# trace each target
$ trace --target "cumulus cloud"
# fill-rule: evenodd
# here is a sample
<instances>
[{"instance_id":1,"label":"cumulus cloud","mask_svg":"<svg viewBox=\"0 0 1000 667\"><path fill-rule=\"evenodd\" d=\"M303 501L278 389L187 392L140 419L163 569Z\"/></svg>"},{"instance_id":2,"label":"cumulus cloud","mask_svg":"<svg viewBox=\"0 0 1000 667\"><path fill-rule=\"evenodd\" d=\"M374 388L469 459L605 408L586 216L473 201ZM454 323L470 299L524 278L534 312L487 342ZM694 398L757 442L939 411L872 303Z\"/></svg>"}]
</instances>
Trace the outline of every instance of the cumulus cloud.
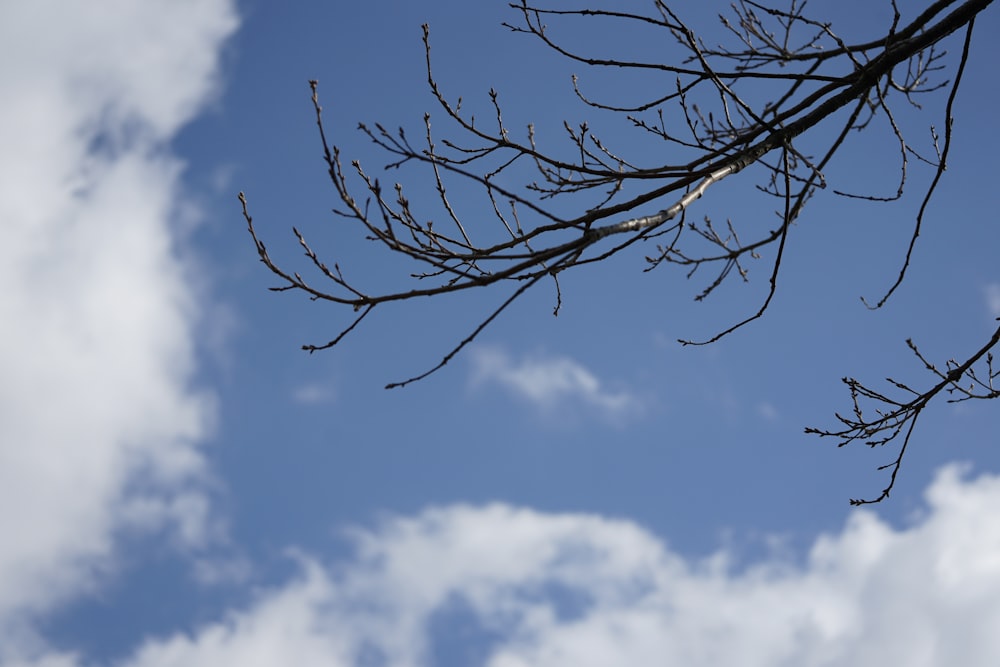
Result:
<instances>
[{"instance_id":1,"label":"cumulus cloud","mask_svg":"<svg viewBox=\"0 0 1000 667\"><path fill-rule=\"evenodd\" d=\"M94 583L94 575L110 567L115 532L123 527L174 528L180 543L202 544L214 531L199 483L206 471L196 444L212 421L211 397L191 387L198 304L176 247L175 228L182 201L178 179L182 164L168 153L169 140L214 94L220 45L237 25L230 0L69 3L40 0L5 4L0 13L0 40L8 56L0 66L0 215L5 233L0 248L0 318L4 328L0 351L0 603L0 627L44 609ZM0 636L0 660L17 642Z\"/></svg>"},{"instance_id":2,"label":"cumulus cloud","mask_svg":"<svg viewBox=\"0 0 1000 667\"><path fill-rule=\"evenodd\" d=\"M301 572L295 582L261 595L255 604L190 633L146 641L124 664L133 667L190 667L231 664L415 665L436 663L441 618L480 628L480 663L492 667L646 665L836 666L881 667L887 664L987 666L1000 660L1000 534L1000 478L988 475L967 480L958 466L944 468L926 493L927 512L907 528L892 528L870 511L854 511L840 533L821 536L799 564L777 556L738 570L729 567L734 555L722 551L699 561L671 552L660 539L632 522L580 514L550 514L498 504L478 507L460 505L431 509L416 516L390 518L374 529L355 532L356 554L352 560L326 566L300 554Z\"/></svg>"},{"instance_id":3,"label":"cumulus cloud","mask_svg":"<svg viewBox=\"0 0 1000 667\"><path fill-rule=\"evenodd\" d=\"M541 409L546 410L558 404L577 402L599 410L607 416L617 417L638 410L641 402L627 391L614 391L607 389L595 375L582 365L567 357L536 357L517 362L513 360L500 348L489 346L479 346L470 353L473 365L472 381L474 385L493 382L500 385L512 393L530 402Z\"/></svg>"}]
</instances>

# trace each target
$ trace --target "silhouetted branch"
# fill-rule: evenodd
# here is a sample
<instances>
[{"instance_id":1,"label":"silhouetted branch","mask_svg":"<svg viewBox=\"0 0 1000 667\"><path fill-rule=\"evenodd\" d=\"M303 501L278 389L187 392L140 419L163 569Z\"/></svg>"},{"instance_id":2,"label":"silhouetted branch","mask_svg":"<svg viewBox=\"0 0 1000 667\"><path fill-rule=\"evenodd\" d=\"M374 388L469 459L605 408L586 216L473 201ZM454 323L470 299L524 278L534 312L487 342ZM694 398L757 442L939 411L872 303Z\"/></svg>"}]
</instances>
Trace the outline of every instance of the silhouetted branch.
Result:
<instances>
[{"instance_id":1,"label":"silhouetted branch","mask_svg":"<svg viewBox=\"0 0 1000 667\"><path fill-rule=\"evenodd\" d=\"M1000 341L1000 326L985 345L961 363L951 358L941 370L925 358L910 338L906 342L913 353L938 380L934 385L922 391L918 391L903 383L887 378L888 382L904 393L904 398L896 399L880 393L852 378L844 378L843 382L848 386L854 406L852 416L835 415L845 428L838 430L830 430L807 427L804 431L824 437L830 436L838 439L840 448L858 440L871 447L883 446L894 440L906 430L898 456L890 463L880 466L879 470L892 469L889 484L877 498L866 500L851 499L851 505L876 503L888 497L893 487L917 419L933 398L943 391L959 395L948 402L959 402L971 399L994 399L1000 397L1000 391L993 383L1000 375L1000 371L994 371L992 350ZM864 414L862 403L873 403L874 416L869 417ZM986 356L985 368L977 374L974 365Z\"/></svg>"},{"instance_id":2,"label":"silhouetted branch","mask_svg":"<svg viewBox=\"0 0 1000 667\"><path fill-rule=\"evenodd\" d=\"M654 165L616 149L613 140L588 123L563 122L564 144L542 147L533 124L518 132L507 125L499 92L491 88L486 122L464 112L461 98L450 102L433 73L429 27L422 26L427 83L440 115L457 128L457 136L436 138L427 112L420 139L380 125L359 124L359 130L388 157L387 171L417 166L426 169L434 184L417 205L400 182L387 187L354 159L345 164L339 148L328 141L316 80L309 81L324 160L339 201L335 213L352 223L354 232L412 270L394 286L373 291L349 277L338 263L321 260L298 229L293 231L317 282L272 261L240 193L244 218L261 262L282 282L275 291L301 291L313 299L340 304L356 313L328 344L303 346L311 351L335 346L375 308L392 302L507 286L493 308L429 370L386 387L401 387L440 370L516 300L545 278L554 279L557 314L561 305L559 273L604 260L639 242L657 241L655 252L646 253L646 271L672 264L685 267L689 279L701 269L711 272L695 299L706 299L733 274L747 281L751 262L769 257L769 289L762 303L747 317L696 344L712 343L763 316L777 293L786 243L808 202L829 183L824 172L852 136L872 129L875 118L884 118L898 148L898 177L888 195L830 189L836 194L879 203L903 199L912 158L933 169L898 278L875 307L885 303L905 277L927 209L945 169L952 136L951 113L968 59L975 18L992 0L935 0L905 25L895 0L888 0L894 13L882 37L855 43L835 32L831 24L805 15L805 1L790 0L787 9L771 8L752 0L737 0L722 21L725 43L709 46L664 0L653 0L650 13L594 8L546 8L521 0L510 5L521 20L505 24L512 32L534 38L557 55L588 68L653 76L646 99L628 102L588 94L584 80L573 75L572 89L586 110L618 112L629 129L663 144ZM658 30L663 44L679 49L680 57L666 62L580 53L553 33L545 20L601 22L605 30ZM708 217L691 215L697 201L746 171L760 192L777 201L776 224L767 229L727 218L724 229ZM942 387L921 393L907 403L896 403L852 380L848 382L854 400L884 401L892 409L875 422L864 421L857 406L854 421L841 419L848 430L816 433L885 442L905 432L904 452L918 413ZM897 119L902 109L920 110L922 100L947 86L943 148L932 128L933 160L909 144ZM489 203L471 217L458 209L447 191L458 183L480 189ZM950 67L939 44L952 33L965 29L964 45L951 83L943 76ZM977 395L962 394L957 400L991 395L992 368L983 376L969 375ZM903 453L893 466L893 482Z\"/></svg>"}]
</instances>

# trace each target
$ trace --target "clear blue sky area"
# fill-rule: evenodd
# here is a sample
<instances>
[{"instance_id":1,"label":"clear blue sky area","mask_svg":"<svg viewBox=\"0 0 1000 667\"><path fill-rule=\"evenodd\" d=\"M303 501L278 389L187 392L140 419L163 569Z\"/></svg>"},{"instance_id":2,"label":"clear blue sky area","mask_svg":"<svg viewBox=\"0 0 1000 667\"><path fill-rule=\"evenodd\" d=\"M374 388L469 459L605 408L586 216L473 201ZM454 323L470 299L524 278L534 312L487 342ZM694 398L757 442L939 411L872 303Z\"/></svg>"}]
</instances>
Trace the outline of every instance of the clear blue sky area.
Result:
<instances>
[{"instance_id":1,"label":"clear blue sky area","mask_svg":"<svg viewBox=\"0 0 1000 667\"><path fill-rule=\"evenodd\" d=\"M0 121L0 223L7 231L0 256L0 575L0 667L19 665L494 665L993 665L1000 660L1000 448L998 403L937 401L922 414L890 500L860 510L848 498L878 496L897 450L847 447L803 433L806 426L831 427L851 406L844 375L889 392L886 376L924 388L934 382L904 343L910 337L935 364L967 356L987 342L1000 316L996 167L1000 15L991 7L979 17L963 86L957 95L949 166L925 217L907 279L883 309L867 310L896 279L932 169L910 157L906 198L885 204L837 197L832 188L889 196L897 189L899 152L885 123L853 136L825 171L832 187L817 192L789 236L776 294L766 316L708 347L682 347L677 338L705 339L755 312L767 294L771 254L749 264L749 281L730 280L704 303L693 300L712 276L668 266L643 273L650 244L563 275L560 314L550 284L530 291L440 372L400 390L382 387L430 368L508 296L505 287L382 307L334 349L308 355L300 346L328 342L352 319L350 310L267 288L281 284L258 261L235 195L245 191L258 233L275 259L314 279L290 229L296 225L328 262L371 285L406 287L406 270L330 210L340 203L326 173L307 81L317 79L329 139L384 183L403 182L416 208L440 216L426 174L415 166L384 173L388 159L356 127L377 122L421 138L426 111L439 138L457 137L427 88L420 25L430 24L435 75L448 98L490 123L489 89L496 88L512 132L534 123L541 144L564 147L563 122L588 122L601 137L644 164L672 161L663 143L574 100L570 75L597 98L636 102L672 88L673 78L588 71L501 25L519 18L505 2L371 0L355 3L193 1L65 5L51 1L1 8ZM678 52L669 38L622 24L549 17L551 33L590 55L670 58ZM751 230L777 225L773 201L753 191L763 173L750 169L712 187L689 213ZM892 15L888 1L810 4L808 10L850 43L874 38ZM945 90L922 98L922 111L896 99L897 118L913 148L933 155L929 126L943 132ZM678 3L677 13L711 44L726 38L717 17L729 3ZM448 194L471 230L495 224L481 192L456 180ZM948 39L940 80L953 78L961 35ZM620 10L654 12L652 2L626 2ZM919 8L900 2L905 24Z\"/></svg>"}]
</instances>

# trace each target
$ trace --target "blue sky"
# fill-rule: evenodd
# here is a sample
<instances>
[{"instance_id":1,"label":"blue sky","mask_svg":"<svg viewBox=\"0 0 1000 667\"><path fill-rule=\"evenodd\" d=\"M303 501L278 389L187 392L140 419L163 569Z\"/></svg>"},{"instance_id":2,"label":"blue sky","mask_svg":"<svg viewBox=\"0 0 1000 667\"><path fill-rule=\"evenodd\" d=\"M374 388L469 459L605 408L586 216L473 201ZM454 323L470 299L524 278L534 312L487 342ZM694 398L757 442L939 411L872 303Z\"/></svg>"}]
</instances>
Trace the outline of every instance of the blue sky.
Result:
<instances>
[{"instance_id":1,"label":"blue sky","mask_svg":"<svg viewBox=\"0 0 1000 667\"><path fill-rule=\"evenodd\" d=\"M777 296L766 317L712 346L683 349L675 339L706 337L753 312L766 293L768 267L763 261L703 304L692 300L705 284L668 268L644 274L643 248L563 277L563 311L552 318L553 293L543 286L523 299L441 372L405 389L382 389L432 365L505 296L499 290L382 309L336 349L308 356L299 347L331 339L351 313L266 289L276 283L258 262L235 196L245 190L259 231L275 259L299 262L292 224L351 274L388 284L400 271L330 212L337 199L324 170L306 81L317 78L332 140L376 173L386 161L355 128L359 120L420 130L421 115L435 108L424 81L420 23L430 23L437 76L450 97L484 110L490 86L500 91L509 125L558 132L562 118L578 124L593 113L571 102L570 66L499 24L517 19L504 2L237 3L195 0L185 2L101 3L73 8L48 1L1 8L0 215L5 233L0 262L0 665L473 665L741 664L754 665L995 664L1000 657L1000 528L1000 418L993 404L934 405L922 417L890 502L859 511L847 498L878 495L895 452L845 448L803 434L804 426L834 426L833 411L850 409L841 377L849 374L878 387L885 375L918 384L930 381L903 342L910 336L938 363L973 352L990 336L1000 315L994 164L998 18L991 8L980 17L973 54L957 104L951 162L920 238L908 280L883 310L869 313L858 297L879 297L897 275L922 190L896 205L875 205L818 193L792 233ZM840 185L895 190L890 146L871 134L856 137L826 175ZM770 224L771 204L753 195L750 169L696 203L698 213L747 225ZM812 7L852 42L874 36L889 9L859 2ZM586 26L565 35L597 53L657 53L660 43ZM903 115L912 143L926 147L927 125L941 126L941 97ZM597 75L582 82L600 95L628 96L658 83ZM723 2L680 11L691 26L714 36ZM605 135L652 159L657 148L611 122ZM477 193L455 185L454 202L474 220L482 204ZM382 177L419 183L422 175L405 169ZM931 172L913 164L912 185L927 184ZM411 200L429 201L414 185Z\"/></svg>"}]
</instances>

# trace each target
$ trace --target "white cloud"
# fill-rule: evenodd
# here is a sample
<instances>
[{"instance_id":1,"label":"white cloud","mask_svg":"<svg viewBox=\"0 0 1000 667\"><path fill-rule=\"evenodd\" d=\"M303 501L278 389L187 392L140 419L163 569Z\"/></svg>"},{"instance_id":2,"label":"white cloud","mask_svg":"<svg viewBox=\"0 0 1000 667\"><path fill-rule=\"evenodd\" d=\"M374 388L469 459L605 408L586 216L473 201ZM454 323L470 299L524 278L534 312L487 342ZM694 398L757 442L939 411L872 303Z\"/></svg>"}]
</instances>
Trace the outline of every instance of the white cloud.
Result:
<instances>
[{"instance_id":1,"label":"white cloud","mask_svg":"<svg viewBox=\"0 0 1000 667\"><path fill-rule=\"evenodd\" d=\"M251 609L230 615L223 621L204 627L195 636L177 635L164 641L148 641L131 660L124 662L125 667L216 667L237 664L241 667L273 667L277 665L322 665L332 667L351 664L348 639L328 625L331 620L327 607L333 596L334 586L329 576L314 563L304 560L301 578L282 589L265 596Z\"/></svg>"},{"instance_id":2,"label":"white cloud","mask_svg":"<svg viewBox=\"0 0 1000 667\"><path fill-rule=\"evenodd\" d=\"M254 572L253 564L245 557L238 555L232 555L228 557L221 557L214 555L213 557L197 559L194 564L193 573L196 580L200 583L208 586L243 583L250 579Z\"/></svg>"},{"instance_id":3,"label":"white cloud","mask_svg":"<svg viewBox=\"0 0 1000 667\"><path fill-rule=\"evenodd\" d=\"M988 309L992 317L1000 317L1000 283L990 283L983 289Z\"/></svg>"},{"instance_id":4,"label":"white cloud","mask_svg":"<svg viewBox=\"0 0 1000 667\"><path fill-rule=\"evenodd\" d=\"M481 646L484 664L493 667L604 667L609 664L648 665L834 666L882 667L886 664L988 666L1000 662L1000 532L1000 476L965 479L959 466L943 468L927 492L927 511L909 527L895 530L868 510L853 511L841 532L818 538L801 565L776 556L738 572L727 567L733 555L723 551L697 562L672 553L658 538L629 521L578 514L549 514L497 504L479 507L461 505L428 510L414 517L386 519L377 529L354 533L357 549L354 559L326 567L300 554L301 575L286 586L262 594L254 604L190 634L148 640L124 664L130 667L191 667L223 665L433 665L435 620L448 613L463 615L462 625L479 624L493 643Z\"/></svg>"},{"instance_id":5,"label":"white cloud","mask_svg":"<svg viewBox=\"0 0 1000 667\"><path fill-rule=\"evenodd\" d=\"M490 382L497 383L543 410L547 410L558 404L576 401L599 410L608 416L616 417L641 410L640 400L626 391L611 391L604 387L599 379L586 368L568 357L531 358L516 363L500 348L489 346L478 346L471 351L473 367L472 381L474 385Z\"/></svg>"},{"instance_id":6,"label":"white cloud","mask_svg":"<svg viewBox=\"0 0 1000 667\"><path fill-rule=\"evenodd\" d=\"M294 390L292 397L295 402L305 405L317 405L330 403L336 400L336 391L331 387L327 385L319 383L310 383L301 386Z\"/></svg>"},{"instance_id":7,"label":"white cloud","mask_svg":"<svg viewBox=\"0 0 1000 667\"><path fill-rule=\"evenodd\" d=\"M0 633L16 618L24 619L94 584L94 576L112 565L114 531L124 527L172 528L181 543L194 545L212 537L210 513L199 484L206 472L196 442L205 434L213 412L211 397L191 388L198 307L184 263L178 259L174 223L183 214L178 178L182 165L165 148L174 135L215 93L219 46L237 25L230 0L106 1L82 4L40 0L5 4L0 11L0 40L8 56L0 64L0 216L4 231L0 252L0 318L0 536ZM0 661L20 643L0 635Z\"/></svg>"},{"instance_id":8,"label":"white cloud","mask_svg":"<svg viewBox=\"0 0 1000 667\"><path fill-rule=\"evenodd\" d=\"M766 421L773 422L779 419L780 415L776 407L768 401L762 401L756 404L756 411L759 416Z\"/></svg>"}]
</instances>

